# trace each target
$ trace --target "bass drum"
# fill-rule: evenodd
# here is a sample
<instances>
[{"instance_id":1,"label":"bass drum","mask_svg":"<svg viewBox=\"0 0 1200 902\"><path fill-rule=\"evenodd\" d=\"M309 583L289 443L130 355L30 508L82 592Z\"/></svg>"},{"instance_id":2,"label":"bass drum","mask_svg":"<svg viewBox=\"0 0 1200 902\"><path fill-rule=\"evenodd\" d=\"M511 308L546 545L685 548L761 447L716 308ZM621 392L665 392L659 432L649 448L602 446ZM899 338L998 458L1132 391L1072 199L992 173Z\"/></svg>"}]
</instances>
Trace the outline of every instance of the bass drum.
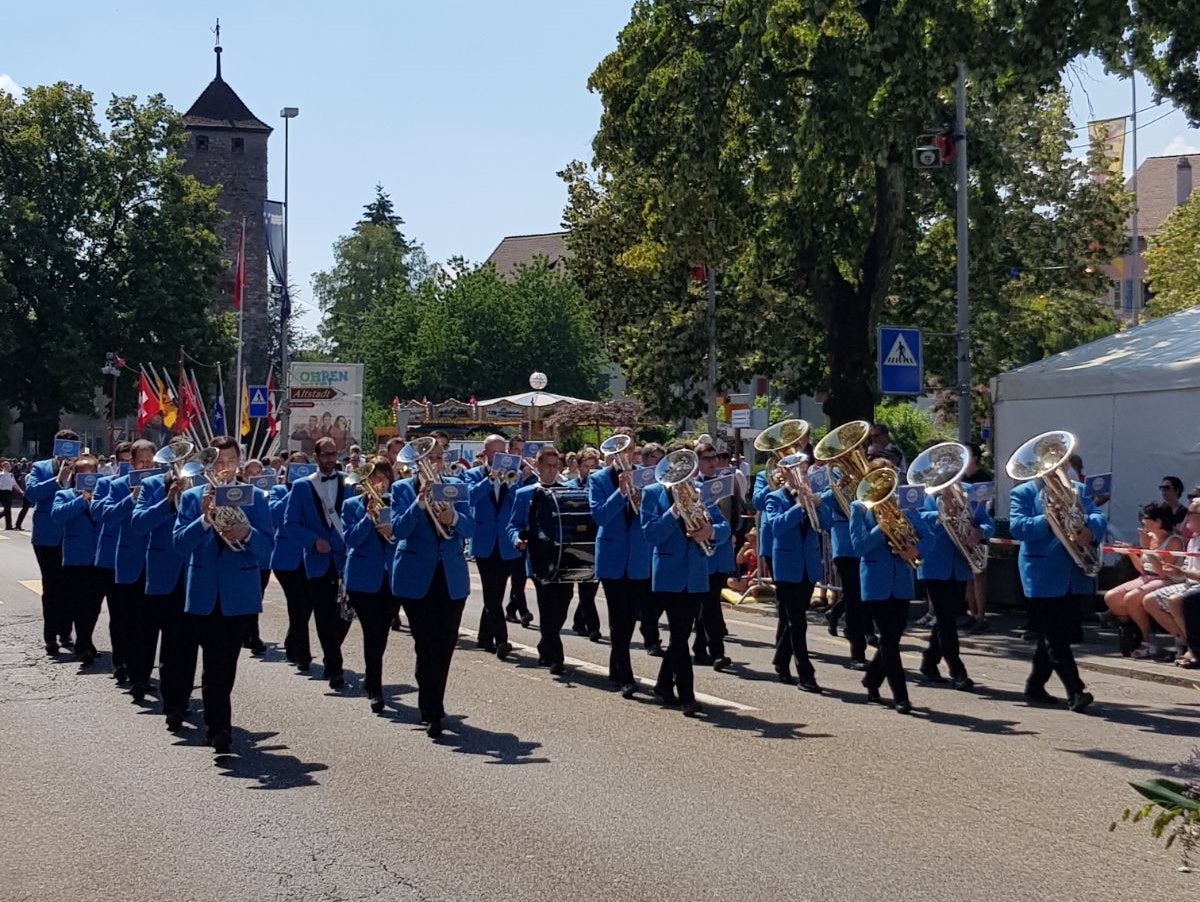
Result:
<instances>
[{"instance_id":1,"label":"bass drum","mask_svg":"<svg viewBox=\"0 0 1200 902\"><path fill-rule=\"evenodd\" d=\"M531 536L528 547L530 570L534 579L540 582L570 583L594 580L595 550L597 527L590 513L587 489L547 488L539 486L532 499L529 519Z\"/></svg>"}]
</instances>

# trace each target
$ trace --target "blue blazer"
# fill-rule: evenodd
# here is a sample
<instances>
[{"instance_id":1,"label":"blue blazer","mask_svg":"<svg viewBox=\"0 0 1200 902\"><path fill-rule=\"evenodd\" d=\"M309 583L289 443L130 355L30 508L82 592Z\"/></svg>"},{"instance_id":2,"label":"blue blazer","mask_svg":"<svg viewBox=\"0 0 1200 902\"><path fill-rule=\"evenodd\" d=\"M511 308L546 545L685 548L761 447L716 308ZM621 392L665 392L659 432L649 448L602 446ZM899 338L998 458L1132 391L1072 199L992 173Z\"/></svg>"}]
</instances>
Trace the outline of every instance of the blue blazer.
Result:
<instances>
[{"instance_id":1,"label":"blue blazer","mask_svg":"<svg viewBox=\"0 0 1200 902\"><path fill-rule=\"evenodd\" d=\"M915 594L915 571L907 562L892 553L885 534L877 524L873 514L857 500L851 504L850 530L851 538L860 560L861 597L863 601L881 601L889 598L912 599ZM920 549L923 553L928 530L919 517L906 513L906 517L918 535Z\"/></svg>"},{"instance_id":2,"label":"blue blazer","mask_svg":"<svg viewBox=\"0 0 1200 902\"><path fill-rule=\"evenodd\" d=\"M61 525L52 518L52 510L57 492L62 489L56 479L55 463L53 459L34 462L26 478L25 496L34 507L33 513L31 543L35 546L47 547L60 545L64 537Z\"/></svg>"},{"instance_id":3,"label":"blue blazer","mask_svg":"<svg viewBox=\"0 0 1200 902\"><path fill-rule=\"evenodd\" d=\"M363 497L357 496L344 501L341 514L347 551L344 580L347 591L366 593L377 593L384 585L392 562L394 546L383 539L375 529L375 525L367 515Z\"/></svg>"},{"instance_id":4,"label":"blue blazer","mask_svg":"<svg viewBox=\"0 0 1200 902\"><path fill-rule=\"evenodd\" d=\"M303 561L303 550L284 524L285 515L290 496L290 487L286 485L276 485L269 490L269 507L274 528L275 546L270 563L273 570L284 571L292 571L300 567Z\"/></svg>"},{"instance_id":5,"label":"blue blazer","mask_svg":"<svg viewBox=\"0 0 1200 902\"><path fill-rule=\"evenodd\" d=\"M670 512L671 502L662 486L654 483L643 490L640 511L640 524L646 541L652 545L652 590L656 592L680 592L703 593L709 590L709 567L708 558L698 544L687 537L679 520ZM730 528L716 505L708 505L707 509L714 528L713 543L729 542Z\"/></svg>"},{"instance_id":6,"label":"blue blazer","mask_svg":"<svg viewBox=\"0 0 1200 902\"><path fill-rule=\"evenodd\" d=\"M119 523L106 521L105 514L107 499L111 492L112 483L118 477L106 476L98 479L91 503L93 515L99 525L97 545L95 552L95 565L114 571L116 564L117 537L119 530Z\"/></svg>"},{"instance_id":7,"label":"blue blazer","mask_svg":"<svg viewBox=\"0 0 1200 902\"><path fill-rule=\"evenodd\" d=\"M792 494L785 488L780 488L767 496L763 519L771 524L772 544L772 573L776 581L797 583L804 582L817 583L823 576L820 531L827 524L824 509L818 507L819 524L812 524L803 505L796 503Z\"/></svg>"},{"instance_id":8,"label":"blue blazer","mask_svg":"<svg viewBox=\"0 0 1200 902\"><path fill-rule=\"evenodd\" d=\"M766 466L756 474L752 494L752 505L755 511L761 512L765 511L767 496L771 493ZM759 517L759 544L758 553L760 557L770 557L772 553L772 546L773 538L769 536L766 526L766 517Z\"/></svg>"},{"instance_id":9,"label":"blue blazer","mask_svg":"<svg viewBox=\"0 0 1200 902\"><path fill-rule=\"evenodd\" d=\"M267 501L260 492L254 492L255 504L243 508L251 527L242 552L232 550L204 522L201 515L201 503L206 486L196 486L181 494L173 539L177 551L188 556L185 609L188 614L207 615L212 613L219 599L222 616L256 614L262 611L261 598L260 568L269 562L274 543Z\"/></svg>"},{"instance_id":10,"label":"blue blazer","mask_svg":"<svg viewBox=\"0 0 1200 902\"><path fill-rule=\"evenodd\" d=\"M392 593L400 599L422 599L428 594L438 562L442 564L450 597L455 600L464 599L469 593L470 585L463 545L473 534L475 526L468 501L464 499L455 503L457 517L448 539L442 540L434 528L427 512L419 506L413 477L393 482L391 496L393 536L397 539L391 574Z\"/></svg>"},{"instance_id":11,"label":"blue blazer","mask_svg":"<svg viewBox=\"0 0 1200 902\"><path fill-rule=\"evenodd\" d=\"M927 496L921 516L929 533L928 538L922 548L922 565L918 572L921 579L940 580L972 581L974 576L965 557L960 553L938 516L936 496ZM983 506L975 502L969 502L972 510L974 525L982 531L985 543L994 532L994 522Z\"/></svg>"},{"instance_id":12,"label":"blue blazer","mask_svg":"<svg viewBox=\"0 0 1200 902\"><path fill-rule=\"evenodd\" d=\"M617 478L612 466L606 466L591 474L588 480L588 495L590 512L598 527L595 549L595 571L597 579L649 579L651 575L651 546L646 542L637 516L633 514L626 497L617 489Z\"/></svg>"},{"instance_id":13,"label":"blue blazer","mask_svg":"<svg viewBox=\"0 0 1200 902\"><path fill-rule=\"evenodd\" d=\"M168 595L175 589L186 558L175 549L173 540L176 512L166 500L165 476L160 474L146 478L142 482L130 521L130 529L146 543L145 560L145 591L147 595Z\"/></svg>"},{"instance_id":14,"label":"blue blazer","mask_svg":"<svg viewBox=\"0 0 1200 902\"><path fill-rule=\"evenodd\" d=\"M827 489L819 494L821 515L828 524L826 528L830 535L831 541L831 554L833 558L859 558L850 536L849 520L844 513L832 489Z\"/></svg>"},{"instance_id":15,"label":"blue blazer","mask_svg":"<svg viewBox=\"0 0 1200 902\"><path fill-rule=\"evenodd\" d=\"M343 537L332 522L327 523L315 491L316 480L321 477L319 471L293 484L284 515L284 525L290 536L303 550L303 559L306 575L310 578L324 576L332 566L339 574L344 570L346 547ZM344 478L339 477L338 482L340 497L337 505L338 517L345 500L354 494L344 485ZM331 550L325 553L317 552L314 546L319 538L329 543Z\"/></svg>"},{"instance_id":16,"label":"blue blazer","mask_svg":"<svg viewBox=\"0 0 1200 902\"><path fill-rule=\"evenodd\" d=\"M1071 594L1091 594L1094 590L1094 580L1081 571L1049 527L1042 505L1042 492L1037 480L1029 480L1014 487L1010 493L1010 530L1012 537L1021 543L1018 565L1023 591L1027 598L1056 598ZM1106 516L1084 495L1082 502L1087 524L1096 542L1102 541L1106 526ZM1076 493L1082 493L1082 484L1075 482Z\"/></svg>"},{"instance_id":17,"label":"blue blazer","mask_svg":"<svg viewBox=\"0 0 1200 902\"><path fill-rule=\"evenodd\" d=\"M725 541L717 542L715 546L714 554L708 558L709 574L732 574L736 570L735 559L735 553L732 540L728 537ZM697 480L697 485L702 485L704 481L702 478Z\"/></svg>"},{"instance_id":18,"label":"blue blazer","mask_svg":"<svg viewBox=\"0 0 1200 902\"><path fill-rule=\"evenodd\" d=\"M81 494L72 489L60 489L55 495L51 507L51 516L62 533L62 563L66 566L93 566L99 527L89 506Z\"/></svg>"},{"instance_id":19,"label":"blue blazer","mask_svg":"<svg viewBox=\"0 0 1200 902\"><path fill-rule=\"evenodd\" d=\"M498 549L502 560L513 561L521 555L509 539L507 525L511 517L514 501L518 488L501 485L499 500L494 496L493 483L481 466L468 471L463 476L469 487L468 493L471 515L475 523L475 529L470 541L470 555L477 559L490 556Z\"/></svg>"},{"instance_id":20,"label":"blue blazer","mask_svg":"<svg viewBox=\"0 0 1200 902\"><path fill-rule=\"evenodd\" d=\"M122 585L134 584L141 579L145 568L149 535L132 530L132 517L136 503L128 475L114 478L109 482L108 493L103 502L101 516L104 528L116 531L115 582Z\"/></svg>"}]
</instances>

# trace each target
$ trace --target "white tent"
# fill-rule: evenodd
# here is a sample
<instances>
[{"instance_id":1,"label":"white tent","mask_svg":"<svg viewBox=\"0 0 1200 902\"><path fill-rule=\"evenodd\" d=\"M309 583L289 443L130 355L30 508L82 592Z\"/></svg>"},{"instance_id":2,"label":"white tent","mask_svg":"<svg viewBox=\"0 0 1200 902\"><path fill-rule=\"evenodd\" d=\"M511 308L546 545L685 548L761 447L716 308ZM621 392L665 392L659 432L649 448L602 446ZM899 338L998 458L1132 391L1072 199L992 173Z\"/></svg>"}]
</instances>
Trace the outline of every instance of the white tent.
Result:
<instances>
[{"instance_id":1,"label":"white tent","mask_svg":"<svg viewBox=\"0 0 1200 902\"><path fill-rule=\"evenodd\" d=\"M1066 429L1079 437L1079 451L1087 476L1113 472L1112 499L1106 509L1112 535L1130 541L1136 536L1138 507L1161 498L1158 483L1165 474L1181 477L1187 493L1200 479L1200 424L1194 417L1200 409L1200 311L1197 307L1141 325L1003 374L991 381L995 410L995 457L999 480L999 516L1007 515L1007 496L1011 483L1002 470L1012 452L1031 436L1053 429Z\"/></svg>"}]
</instances>

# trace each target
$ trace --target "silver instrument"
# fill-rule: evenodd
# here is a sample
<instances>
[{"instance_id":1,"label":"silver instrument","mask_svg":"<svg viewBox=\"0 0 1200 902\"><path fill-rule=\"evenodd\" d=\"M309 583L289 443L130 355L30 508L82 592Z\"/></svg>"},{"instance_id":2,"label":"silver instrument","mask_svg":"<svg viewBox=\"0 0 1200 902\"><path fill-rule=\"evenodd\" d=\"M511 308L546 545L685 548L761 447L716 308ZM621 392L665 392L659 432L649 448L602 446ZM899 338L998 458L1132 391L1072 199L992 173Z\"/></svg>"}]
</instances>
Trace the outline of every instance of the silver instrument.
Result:
<instances>
[{"instance_id":1,"label":"silver instrument","mask_svg":"<svg viewBox=\"0 0 1200 902\"><path fill-rule=\"evenodd\" d=\"M670 489L673 499L673 507L688 533L712 522L694 481L699 469L698 455L690 449L680 449L670 453L660 461L655 470L656 481L666 489ZM716 552L711 540L697 543L708 557Z\"/></svg>"},{"instance_id":2,"label":"silver instrument","mask_svg":"<svg viewBox=\"0 0 1200 902\"><path fill-rule=\"evenodd\" d=\"M777 469L781 475L783 484L793 496L796 502L803 505L811 528L820 531L818 500L812 491L802 470L803 466L810 462L806 454L798 452L786 456L778 462Z\"/></svg>"},{"instance_id":3,"label":"silver instrument","mask_svg":"<svg viewBox=\"0 0 1200 902\"><path fill-rule=\"evenodd\" d=\"M907 483L915 485L923 485L927 496L936 498L938 517L950 538L967 562L973 573L980 574L986 570L988 556L986 543L972 543L971 534L975 528L973 511L962 481L970 461L970 452L966 446L956 442L945 442L930 447L915 458L907 472Z\"/></svg>"},{"instance_id":4,"label":"silver instrument","mask_svg":"<svg viewBox=\"0 0 1200 902\"><path fill-rule=\"evenodd\" d=\"M624 454L633 443L632 437L622 434L616 434L603 441L599 447L600 452L607 458L612 454L618 473L631 473L634 467ZM635 514L640 512L641 495L640 490L631 484L628 493L628 501L632 510Z\"/></svg>"},{"instance_id":5,"label":"silver instrument","mask_svg":"<svg viewBox=\"0 0 1200 902\"><path fill-rule=\"evenodd\" d=\"M431 461L431 454L440 453L439 441L431 436L422 436L406 444L398 456L397 462L416 469L420 476L421 483L429 485L442 483L441 474ZM442 502L430 502L429 507L431 515L430 519L435 530L442 539L448 539L452 530L438 519L437 514L446 509L447 505Z\"/></svg>"},{"instance_id":6,"label":"silver instrument","mask_svg":"<svg viewBox=\"0 0 1200 902\"><path fill-rule=\"evenodd\" d=\"M243 509L238 506L214 506L206 516L214 530L220 533L230 528L238 526L251 527ZM229 474L234 471L224 471L218 475L213 469L220 452L214 448L205 448L200 454L196 463L200 464L201 472L208 482L209 487L207 491L211 491L218 487L234 484L237 479ZM230 549L238 552L245 551L246 547L243 541L226 539L222 538Z\"/></svg>"},{"instance_id":7,"label":"silver instrument","mask_svg":"<svg viewBox=\"0 0 1200 902\"><path fill-rule=\"evenodd\" d=\"M1078 545L1073 538L1076 531L1089 529L1085 512L1074 484L1066 472L1066 468L1077 444L1076 435L1064 430L1044 432L1028 440L1013 453L1006 465L1006 471L1013 480L1020 482L1038 478L1042 480L1045 514L1050 528L1076 564L1088 577L1095 577L1099 573L1101 562L1099 552L1092 544Z\"/></svg>"}]
</instances>

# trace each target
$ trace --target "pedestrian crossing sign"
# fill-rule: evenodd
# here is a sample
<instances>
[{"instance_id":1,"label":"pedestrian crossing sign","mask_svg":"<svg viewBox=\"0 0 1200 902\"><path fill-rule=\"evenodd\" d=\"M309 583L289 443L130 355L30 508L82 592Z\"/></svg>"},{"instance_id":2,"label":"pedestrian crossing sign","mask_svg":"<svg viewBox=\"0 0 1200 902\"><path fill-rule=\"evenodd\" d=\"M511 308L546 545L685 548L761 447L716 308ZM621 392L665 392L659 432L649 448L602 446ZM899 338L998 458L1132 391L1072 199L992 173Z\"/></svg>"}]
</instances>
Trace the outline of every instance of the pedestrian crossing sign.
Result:
<instances>
[{"instance_id":1,"label":"pedestrian crossing sign","mask_svg":"<svg viewBox=\"0 0 1200 902\"><path fill-rule=\"evenodd\" d=\"M919 329L889 326L880 326L878 333L878 368L880 393L884 395L921 395L923 388L923 374L921 350L921 334Z\"/></svg>"},{"instance_id":2,"label":"pedestrian crossing sign","mask_svg":"<svg viewBox=\"0 0 1200 902\"><path fill-rule=\"evenodd\" d=\"M267 417L269 413L268 398L268 391L266 385L254 385L249 387L248 416L255 418L263 418Z\"/></svg>"}]
</instances>

